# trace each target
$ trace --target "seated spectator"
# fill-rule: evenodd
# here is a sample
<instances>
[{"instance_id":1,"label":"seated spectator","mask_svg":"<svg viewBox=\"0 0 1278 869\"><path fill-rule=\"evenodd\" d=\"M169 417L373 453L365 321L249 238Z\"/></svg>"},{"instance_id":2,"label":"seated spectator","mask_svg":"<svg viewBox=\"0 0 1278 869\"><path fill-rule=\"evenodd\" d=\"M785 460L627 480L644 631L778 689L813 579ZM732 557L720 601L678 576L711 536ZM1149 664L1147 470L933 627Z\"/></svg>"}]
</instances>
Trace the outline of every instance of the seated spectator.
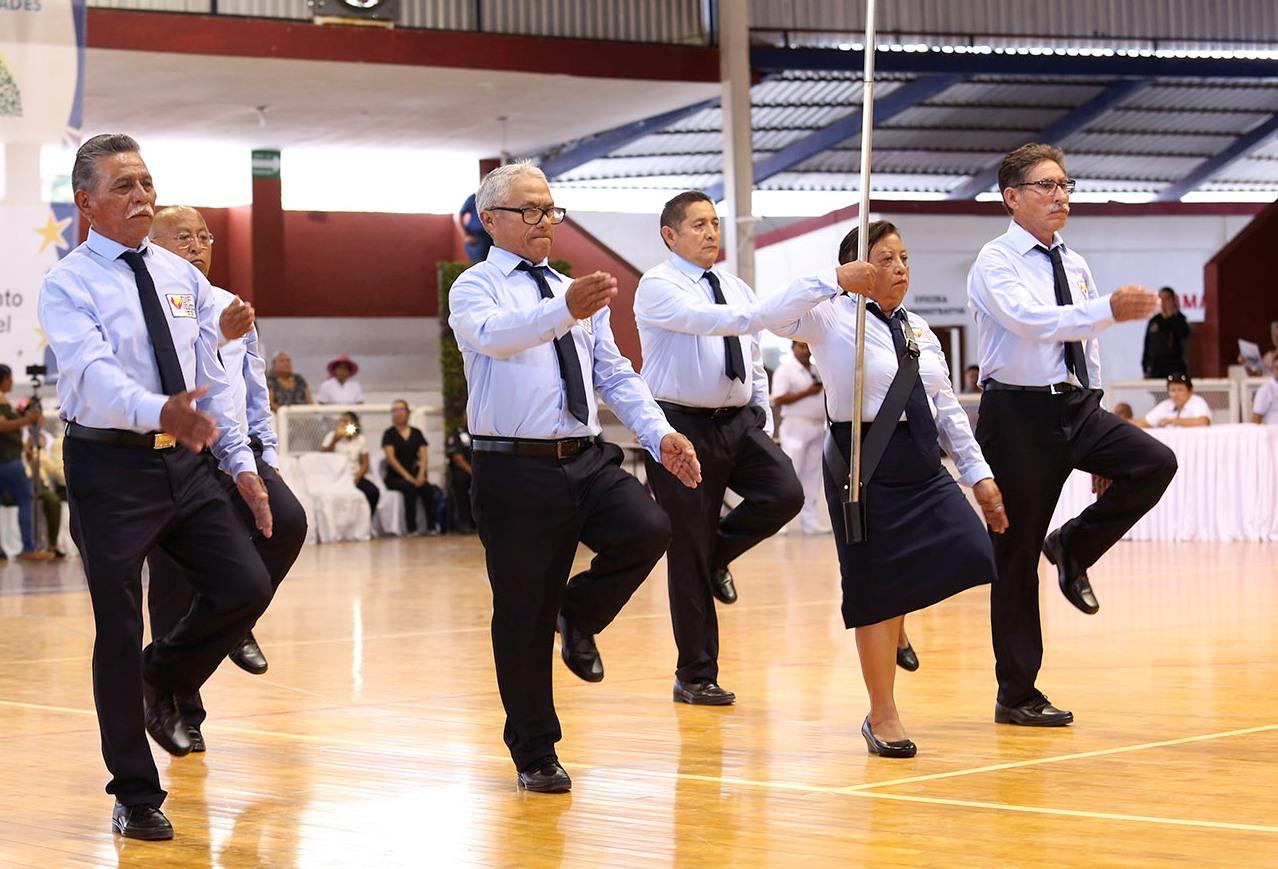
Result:
<instances>
[{"instance_id":1,"label":"seated spectator","mask_svg":"<svg viewBox=\"0 0 1278 869\"><path fill-rule=\"evenodd\" d=\"M1131 405L1125 402L1118 402L1114 408L1113 413L1121 419L1129 422L1133 422L1134 414Z\"/></svg>"},{"instance_id":2,"label":"seated spectator","mask_svg":"<svg viewBox=\"0 0 1278 869\"><path fill-rule=\"evenodd\" d=\"M1188 373L1185 351L1190 332L1188 321L1180 310L1176 293L1171 287L1163 287L1159 292L1160 310L1150 318L1147 324L1142 361L1144 376L1150 379L1159 379L1175 374Z\"/></svg>"},{"instance_id":3,"label":"seated spectator","mask_svg":"<svg viewBox=\"0 0 1278 869\"><path fill-rule=\"evenodd\" d=\"M1158 404L1142 419L1133 420L1136 425L1143 428L1174 426L1192 427L1210 425L1212 413L1210 407L1202 397L1193 394L1192 380L1186 374L1174 374L1168 377L1168 398Z\"/></svg>"},{"instance_id":4,"label":"seated spectator","mask_svg":"<svg viewBox=\"0 0 1278 869\"><path fill-rule=\"evenodd\" d=\"M428 442L419 428L409 426L410 407L405 400L396 400L391 407L392 425L385 430L381 441L386 460L385 487L403 494L407 533L415 534L417 530L417 502L420 497L425 509L428 533L439 533L443 528L437 505L443 501L441 490L428 481Z\"/></svg>"},{"instance_id":5,"label":"seated spectator","mask_svg":"<svg viewBox=\"0 0 1278 869\"><path fill-rule=\"evenodd\" d=\"M348 461L348 471L352 477L355 485L364 495L369 502L370 514L374 512L380 497L380 491L376 485L366 477L369 469L369 458L365 439L360 430L358 417L353 412L345 412L339 418L336 428L325 435L321 449L325 452L335 452L345 455Z\"/></svg>"},{"instance_id":6,"label":"seated spectator","mask_svg":"<svg viewBox=\"0 0 1278 869\"><path fill-rule=\"evenodd\" d=\"M1278 320L1270 322L1270 349L1264 353L1258 366L1248 362L1240 356L1239 361L1245 364L1248 376L1264 376L1271 371L1273 362L1278 353Z\"/></svg>"},{"instance_id":7,"label":"seated spectator","mask_svg":"<svg viewBox=\"0 0 1278 869\"><path fill-rule=\"evenodd\" d=\"M316 397L317 403L345 405L365 403L361 385L354 379L359 367L348 355L340 355L329 362L327 366L329 378L322 383Z\"/></svg>"},{"instance_id":8,"label":"seated spectator","mask_svg":"<svg viewBox=\"0 0 1278 869\"><path fill-rule=\"evenodd\" d=\"M290 355L284 352L277 352L273 358L271 370L268 377L271 410L275 412L280 406L299 404L313 404L314 400L306 380L302 375L294 373Z\"/></svg>"},{"instance_id":9,"label":"seated spectator","mask_svg":"<svg viewBox=\"0 0 1278 869\"><path fill-rule=\"evenodd\" d=\"M1278 355L1270 361L1270 371L1273 376L1259 388L1254 399L1253 406L1252 421L1257 424L1278 425Z\"/></svg>"},{"instance_id":10,"label":"seated spectator","mask_svg":"<svg viewBox=\"0 0 1278 869\"><path fill-rule=\"evenodd\" d=\"M470 488L472 473L471 463L472 453L472 440L467 428L467 418L463 417L462 426L449 437L446 445L449 497L454 527L466 534L473 532L475 527L471 506Z\"/></svg>"},{"instance_id":11,"label":"seated spectator","mask_svg":"<svg viewBox=\"0 0 1278 869\"><path fill-rule=\"evenodd\" d=\"M980 381L980 370L978 365L968 365L964 372L962 392L969 394L981 392Z\"/></svg>"},{"instance_id":12,"label":"seated spectator","mask_svg":"<svg viewBox=\"0 0 1278 869\"><path fill-rule=\"evenodd\" d=\"M44 561L52 557L51 553L36 549L32 487L23 463L23 429L41 421L39 406L30 406L21 414L9 402L7 394L13 387L12 369L6 365L0 365L0 496L7 496L18 509L22 548L19 561Z\"/></svg>"}]
</instances>

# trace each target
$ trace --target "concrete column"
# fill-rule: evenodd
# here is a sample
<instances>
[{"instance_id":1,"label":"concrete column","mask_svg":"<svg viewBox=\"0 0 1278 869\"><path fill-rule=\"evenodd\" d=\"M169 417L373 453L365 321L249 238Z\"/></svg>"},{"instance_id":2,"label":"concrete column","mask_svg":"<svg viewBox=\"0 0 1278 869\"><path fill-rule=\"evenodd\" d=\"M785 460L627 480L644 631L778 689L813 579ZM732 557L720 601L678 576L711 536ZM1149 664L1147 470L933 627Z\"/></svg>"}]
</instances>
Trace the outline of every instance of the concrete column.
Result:
<instances>
[{"instance_id":1,"label":"concrete column","mask_svg":"<svg viewBox=\"0 0 1278 869\"><path fill-rule=\"evenodd\" d=\"M725 248L729 269L753 287L754 279L754 234L755 220L752 213L753 166L750 85L748 0L721 0L719 7L719 45L724 141L723 146L724 192L727 211Z\"/></svg>"}]
</instances>

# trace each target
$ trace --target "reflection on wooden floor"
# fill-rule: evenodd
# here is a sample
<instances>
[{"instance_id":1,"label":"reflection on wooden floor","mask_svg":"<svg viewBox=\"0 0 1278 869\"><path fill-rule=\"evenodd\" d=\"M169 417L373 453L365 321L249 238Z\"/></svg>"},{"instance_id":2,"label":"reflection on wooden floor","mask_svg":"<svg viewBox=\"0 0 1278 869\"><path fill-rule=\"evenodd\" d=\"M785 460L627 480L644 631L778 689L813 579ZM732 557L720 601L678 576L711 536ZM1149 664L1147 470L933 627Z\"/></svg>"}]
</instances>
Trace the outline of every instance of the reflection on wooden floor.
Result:
<instances>
[{"instance_id":1,"label":"reflection on wooden floor","mask_svg":"<svg viewBox=\"0 0 1278 869\"><path fill-rule=\"evenodd\" d=\"M722 610L722 683L739 697L736 708L691 708L670 702L673 656L662 566L599 643L608 669L605 682L588 686L557 666L557 702L566 733L559 752L576 785L569 797L517 793L504 747L488 637L489 595L475 538L435 538L309 547L257 632L272 668L257 678L225 665L206 688L208 753L175 760L156 750L177 838L169 843L126 842L113 835L90 690L92 624L79 564L0 568L0 866L589 866L962 865L1278 865L1278 547L1249 544L1121 544L1091 573L1103 611L1087 618L1066 605L1044 567L1045 668L1040 687L1078 718L1073 728L1041 731L995 726L987 594L975 589L907 622L923 668L897 678L903 717L921 752L913 761L869 758L857 730L866 708L851 637L839 624L837 580L830 537L782 537L766 543L734 566L741 602Z\"/></svg>"}]
</instances>

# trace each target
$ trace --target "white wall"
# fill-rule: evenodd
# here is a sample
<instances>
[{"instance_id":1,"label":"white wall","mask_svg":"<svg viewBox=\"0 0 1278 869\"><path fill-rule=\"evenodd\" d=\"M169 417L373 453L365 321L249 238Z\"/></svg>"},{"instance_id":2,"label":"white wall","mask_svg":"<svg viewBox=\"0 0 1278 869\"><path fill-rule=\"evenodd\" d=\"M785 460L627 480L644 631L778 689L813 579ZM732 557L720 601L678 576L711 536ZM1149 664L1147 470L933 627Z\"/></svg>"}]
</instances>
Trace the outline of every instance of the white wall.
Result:
<instances>
[{"instance_id":1,"label":"white wall","mask_svg":"<svg viewBox=\"0 0 1278 869\"><path fill-rule=\"evenodd\" d=\"M1184 303L1202 298L1204 265L1218 250L1251 220L1245 216L1133 216L1125 217L1073 217L1062 237L1085 256L1103 293L1127 283L1140 283L1155 289L1167 284L1179 292L1191 319L1201 319L1202 311ZM905 305L938 326L967 326L967 364L977 363L974 321L966 302L966 274L981 245L1005 231L1009 220L997 217L894 215L887 210L872 216L892 220L902 232L911 259L911 289ZM834 264L839 242L855 223L848 221L759 249L756 256L756 287L761 294L778 291L794 278ZM1121 323L1105 332L1100 342L1105 380L1139 378L1144 323Z\"/></svg>"}]
</instances>

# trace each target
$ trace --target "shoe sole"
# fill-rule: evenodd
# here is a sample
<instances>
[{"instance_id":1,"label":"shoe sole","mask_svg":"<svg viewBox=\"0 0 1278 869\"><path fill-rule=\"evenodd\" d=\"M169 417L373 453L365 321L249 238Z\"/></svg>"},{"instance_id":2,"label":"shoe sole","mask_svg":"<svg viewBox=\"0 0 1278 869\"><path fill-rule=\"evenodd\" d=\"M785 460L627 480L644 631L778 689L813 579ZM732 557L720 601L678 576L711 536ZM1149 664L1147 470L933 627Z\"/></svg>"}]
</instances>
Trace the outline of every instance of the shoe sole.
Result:
<instances>
[{"instance_id":1,"label":"shoe sole","mask_svg":"<svg viewBox=\"0 0 1278 869\"><path fill-rule=\"evenodd\" d=\"M127 832L123 826L113 820L112 825L115 832L125 838L146 841L161 841L173 839L173 832L171 829L167 831L160 830L154 831L139 831Z\"/></svg>"},{"instance_id":2,"label":"shoe sole","mask_svg":"<svg viewBox=\"0 0 1278 869\"><path fill-rule=\"evenodd\" d=\"M1068 602L1081 612L1089 615L1093 615L1099 612L1099 604L1093 609L1079 604L1072 599L1066 589L1064 578L1060 576L1058 571L1058 586ZM1051 549L1045 541L1042 551L1044 555L1052 566L1056 567L1058 563ZM1010 722L1000 722L1003 723L1012 723Z\"/></svg>"},{"instance_id":3,"label":"shoe sole","mask_svg":"<svg viewBox=\"0 0 1278 869\"><path fill-rule=\"evenodd\" d=\"M521 780L517 778L517 789L531 793L552 794L567 793L571 792L571 783L565 786L557 786L544 788L538 787L531 787L527 785Z\"/></svg>"},{"instance_id":4,"label":"shoe sole","mask_svg":"<svg viewBox=\"0 0 1278 869\"><path fill-rule=\"evenodd\" d=\"M674 701L696 706L723 706L734 705L735 701L735 694L724 698L703 699L695 697L676 690L673 694Z\"/></svg>"},{"instance_id":5,"label":"shoe sole","mask_svg":"<svg viewBox=\"0 0 1278 869\"><path fill-rule=\"evenodd\" d=\"M1073 723L1073 717L1071 713L1068 717L1057 720L1036 722L1016 721L1009 715L1002 715L996 711L994 718L995 723L1029 727L1060 727L1067 726Z\"/></svg>"}]
</instances>

